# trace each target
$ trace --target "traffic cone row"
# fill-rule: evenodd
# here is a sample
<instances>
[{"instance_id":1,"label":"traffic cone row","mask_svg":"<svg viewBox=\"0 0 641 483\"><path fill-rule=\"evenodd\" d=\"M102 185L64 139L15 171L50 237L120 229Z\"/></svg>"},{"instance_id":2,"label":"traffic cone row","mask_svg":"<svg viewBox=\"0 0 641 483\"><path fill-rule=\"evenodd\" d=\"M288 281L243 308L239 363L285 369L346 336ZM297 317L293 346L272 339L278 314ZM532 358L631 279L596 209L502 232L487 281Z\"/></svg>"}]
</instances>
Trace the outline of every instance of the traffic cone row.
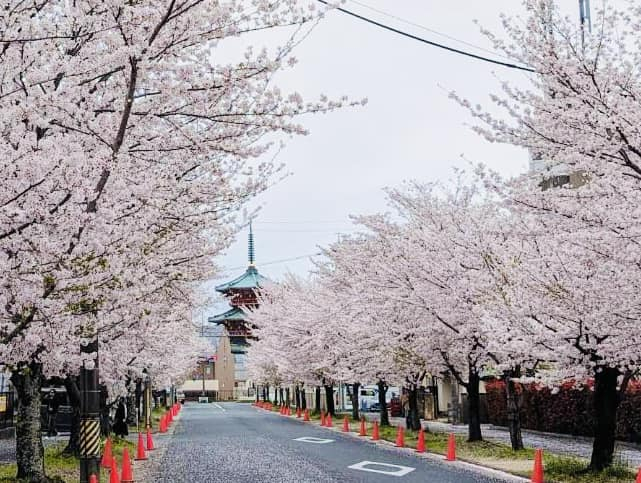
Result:
<instances>
[{"instance_id":1,"label":"traffic cone row","mask_svg":"<svg viewBox=\"0 0 641 483\"><path fill-rule=\"evenodd\" d=\"M349 425L349 421L347 416L345 416L343 422L343 426L342 431L345 432L349 432L350 430Z\"/></svg>"},{"instance_id":2,"label":"traffic cone row","mask_svg":"<svg viewBox=\"0 0 641 483\"><path fill-rule=\"evenodd\" d=\"M307 409L305 409L303 421L304 420L305 422L309 422L310 420L309 410Z\"/></svg>"},{"instance_id":3,"label":"traffic cone row","mask_svg":"<svg viewBox=\"0 0 641 483\"><path fill-rule=\"evenodd\" d=\"M378 421L374 421L374 423L372 435L372 440L376 441L380 440L379 429Z\"/></svg>"}]
</instances>

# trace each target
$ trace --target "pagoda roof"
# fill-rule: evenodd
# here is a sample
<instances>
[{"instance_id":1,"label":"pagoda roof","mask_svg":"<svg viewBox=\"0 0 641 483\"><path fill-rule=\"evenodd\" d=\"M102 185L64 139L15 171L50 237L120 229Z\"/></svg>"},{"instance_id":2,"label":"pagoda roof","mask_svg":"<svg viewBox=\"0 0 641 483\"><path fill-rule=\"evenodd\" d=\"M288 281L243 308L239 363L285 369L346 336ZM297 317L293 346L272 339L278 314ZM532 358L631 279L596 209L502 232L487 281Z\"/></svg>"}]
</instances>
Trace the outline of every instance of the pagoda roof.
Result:
<instances>
[{"instance_id":1,"label":"pagoda roof","mask_svg":"<svg viewBox=\"0 0 641 483\"><path fill-rule=\"evenodd\" d=\"M214 323L219 324L225 321L246 321L246 315L243 310L237 307L233 307L225 312L208 318L208 323Z\"/></svg>"},{"instance_id":2,"label":"pagoda roof","mask_svg":"<svg viewBox=\"0 0 641 483\"><path fill-rule=\"evenodd\" d=\"M268 279L259 273L255 266L250 265L243 274L230 282L224 283L215 287L215 290L222 293L226 293L235 290L251 290L260 288L264 282L268 280Z\"/></svg>"}]
</instances>

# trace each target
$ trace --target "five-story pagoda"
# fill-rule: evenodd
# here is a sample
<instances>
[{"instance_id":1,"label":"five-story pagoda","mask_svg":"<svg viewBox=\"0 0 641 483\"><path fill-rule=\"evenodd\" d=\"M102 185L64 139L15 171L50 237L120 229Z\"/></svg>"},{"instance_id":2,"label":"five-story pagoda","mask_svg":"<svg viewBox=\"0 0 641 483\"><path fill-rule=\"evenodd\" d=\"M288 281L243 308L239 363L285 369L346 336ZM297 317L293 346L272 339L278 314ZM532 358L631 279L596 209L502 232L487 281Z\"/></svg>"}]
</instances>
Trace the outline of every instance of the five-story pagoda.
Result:
<instances>
[{"instance_id":1,"label":"five-story pagoda","mask_svg":"<svg viewBox=\"0 0 641 483\"><path fill-rule=\"evenodd\" d=\"M215 290L223 294L232 308L225 312L208 318L208 322L224 326L224 335L229 337L232 352L234 359L234 387L239 396L248 395L247 391L251 385L247 379L245 363L245 358L248 342L252 338L250 325L247 320L246 309L257 307L257 292L267 279L258 272L255 265L255 255L253 233L250 223L249 242L249 265L245 272L240 276L229 282L216 286Z\"/></svg>"}]
</instances>

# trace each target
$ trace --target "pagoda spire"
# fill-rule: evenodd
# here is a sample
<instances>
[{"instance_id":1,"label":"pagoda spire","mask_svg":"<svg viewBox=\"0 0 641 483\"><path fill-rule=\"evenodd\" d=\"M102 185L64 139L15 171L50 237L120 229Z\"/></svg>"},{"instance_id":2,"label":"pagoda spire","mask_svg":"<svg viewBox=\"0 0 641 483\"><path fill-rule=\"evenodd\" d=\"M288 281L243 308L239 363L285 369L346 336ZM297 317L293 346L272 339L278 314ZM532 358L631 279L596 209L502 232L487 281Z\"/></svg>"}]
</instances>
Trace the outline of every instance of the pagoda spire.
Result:
<instances>
[{"instance_id":1,"label":"pagoda spire","mask_svg":"<svg viewBox=\"0 0 641 483\"><path fill-rule=\"evenodd\" d=\"M253 233L252 225L252 221L251 220L249 225L248 248L249 267L254 267L255 265L255 253Z\"/></svg>"}]
</instances>

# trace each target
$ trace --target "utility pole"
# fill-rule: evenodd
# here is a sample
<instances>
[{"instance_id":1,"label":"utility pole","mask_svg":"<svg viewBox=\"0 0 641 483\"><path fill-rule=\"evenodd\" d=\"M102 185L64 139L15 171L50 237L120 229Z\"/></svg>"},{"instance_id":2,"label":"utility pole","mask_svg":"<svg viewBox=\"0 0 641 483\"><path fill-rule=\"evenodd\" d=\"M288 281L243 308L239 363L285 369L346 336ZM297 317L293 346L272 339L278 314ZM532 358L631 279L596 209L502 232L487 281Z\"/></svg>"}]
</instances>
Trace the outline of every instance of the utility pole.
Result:
<instances>
[{"instance_id":1,"label":"utility pole","mask_svg":"<svg viewBox=\"0 0 641 483\"><path fill-rule=\"evenodd\" d=\"M91 343L81 346L81 352L87 354L94 354L94 367L89 369L84 366L80 369L80 384L81 404L80 427L80 483L88 483L92 474L99 478L100 472L100 397L98 363L98 338L96 337Z\"/></svg>"},{"instance_id":2,"label":"utility pole","mask_svg":"<svg viewBox=\"0 0 641 483\"><path fill-rule=\"evenodd\" d=\"M588 32L591 32L591 21L590 4L590 0L579 0L580 18L581 40L582 50L585 46L585 34L586 22L587 24Z\"/></svg>"}]
</instances>

